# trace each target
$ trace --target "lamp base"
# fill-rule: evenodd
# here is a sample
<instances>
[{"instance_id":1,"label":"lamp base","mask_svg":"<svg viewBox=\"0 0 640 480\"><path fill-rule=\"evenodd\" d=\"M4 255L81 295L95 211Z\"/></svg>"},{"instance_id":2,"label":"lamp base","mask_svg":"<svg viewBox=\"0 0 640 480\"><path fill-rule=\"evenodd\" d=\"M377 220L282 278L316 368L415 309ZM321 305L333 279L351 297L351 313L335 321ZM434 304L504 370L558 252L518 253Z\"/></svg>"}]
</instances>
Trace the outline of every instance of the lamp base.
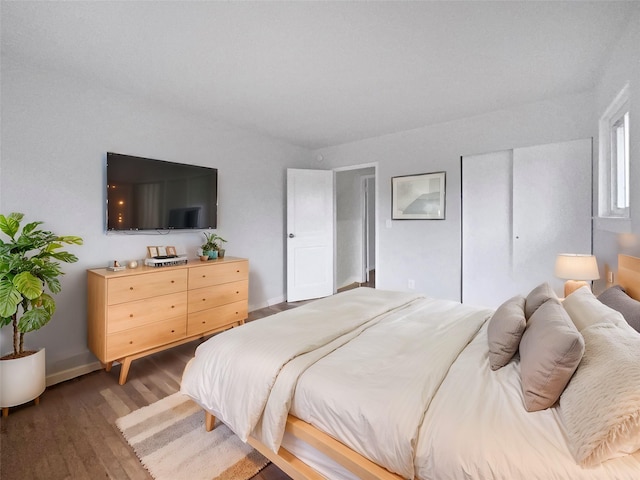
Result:
<instances>
[{"instance_id":1,"label":"lamp base","mask_svg":"<svg viewBox=\"0 0 640 480\"><path fill-rule=\"evenodd\" d=\"M589 286L588 282L585 281L567 280L564 286L564 294L565 298L571 294L571 293L580 288L583 286Z\"/></svg>"}]
</instances>

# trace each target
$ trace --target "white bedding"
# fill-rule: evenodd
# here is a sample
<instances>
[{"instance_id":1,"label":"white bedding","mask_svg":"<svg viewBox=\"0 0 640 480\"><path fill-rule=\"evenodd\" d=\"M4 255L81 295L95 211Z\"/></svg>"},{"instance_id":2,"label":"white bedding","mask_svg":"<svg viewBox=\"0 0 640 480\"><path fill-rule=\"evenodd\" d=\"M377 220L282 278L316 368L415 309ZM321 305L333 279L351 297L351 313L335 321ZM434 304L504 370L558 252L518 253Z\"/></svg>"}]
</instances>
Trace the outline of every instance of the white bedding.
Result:
<instances>
[{"instance_id":1,"label":"white bedding","mask_svg":"<svg viewBox=\"0 0 640 480\"><path fill-rule=\"evenodd\" d=\"M181 391L224 422L245 442L257 425L259 430L253 434L274 451L278 449L281 441L290 400L297 376L311 363L347 342L370 324L378 322L391 312L395 314L422 296L398 292L386 292L363 288L349 291L341 295L332 296L225 332L212 338L198 347L195 357L187 365L181 383ZM277 400L267 404L273 389Z\"/></svg>"},{"instance_id":2,"label":"white bedding","mask_svg":"<svg viewBox=\"0 0 640 480\"><path fill-rule=\"evenodd\" d=\"M472 479L583 480L640 480L640 453L608 461L595 468L582 468L576 463L569 450L558 406L536 412L528 412L524 409L518 357L500 370L492 371L489 366L487 343L487 325L485 325L452 366L433 401L421 428L415 461L417 478L427 480Z\"/></svg>"},{"instance_id":3,"label":"white bedding","mask_svg":"<svg viewBox=\"0 0 640 480\"><path fill-rule=\"evenodd\" d=\"M518 358L496 372L489 368L486 330L491 311L442 300L424 299L414 295L359 288L222 333L201 345L185 370L181 390L232 428L243 440L251 434L275 451L280 444L288 411L337 438L356 451L404 477L425 480L470 479L543 479L638 480L640 476L640 453L608 461L593 470L580 468L570 454L557 407L533 413L524 410ZM331 468L327 478L350 478Z\"/></svg>"},{"instance_id":4,"label":"white bedding","mask_svg":"<svg viewBox=\"0 0 640 480\"><path fill-rule=\"evenodd\" d=\"M299 380L291 410L292 414L328 433L371 460L406 478L413 478L414 449L418 439L418 429L433 397L452 364L490 315L491 311L463 306L456 302L430 299L422 299L395 315L390 316L365 331L346 345L312 365Z\"/></svg>"}]
</instances>

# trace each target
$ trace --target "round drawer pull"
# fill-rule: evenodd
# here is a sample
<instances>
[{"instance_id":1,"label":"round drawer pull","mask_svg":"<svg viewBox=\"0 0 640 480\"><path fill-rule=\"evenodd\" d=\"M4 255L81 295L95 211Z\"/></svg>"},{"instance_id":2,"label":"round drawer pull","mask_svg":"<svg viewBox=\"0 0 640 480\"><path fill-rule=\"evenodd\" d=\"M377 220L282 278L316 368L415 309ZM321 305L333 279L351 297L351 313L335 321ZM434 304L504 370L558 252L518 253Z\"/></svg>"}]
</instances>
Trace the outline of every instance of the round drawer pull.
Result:
<instances>
[{"instance_id":1,"label":"round drawer pull","mask_svg":"<svg viewBox=\"0 0 640 480\"><path fill-rule=\"evenodd\" d=\"M174 283L176 282L173 280L171 280L172 285Z\"/></svg>"},{"instance_id":2,"label":"round drawer pull","mask_svg":"<svg viewBox=\"0 0 640 480\"><path fill-rule=\"evenodd\" d=\"M134 318L132 317L135 315L131 314L129 316L130 318Z\"/></svg>"},{"instance_id":3,"label":"round drawer pull","mask_svg":"<svg viewBox=\"0 0 640 480\"><path fill-rule=\"evenodd\" d=\"M134 288L132 287L130 287L131 292Z\"/></svg>"},{"instance_id":4,"label":"round drawer pull","mask_svg":"<svg viewBox=\"0 0 640 480\"><path fill-rule=\"evenodd\" d=\"M174 308L176 307L173 305L171 305L172 310Z\"/></svg>"},{"instance_id":5,"label":"round drawer pull","mask_svg":"<svg viewBox=\"0 0 640 480\"><path fill-rule=\"evenodd\" d=\"M130 341L129 344L133 344L133 341Z\"/></svg>"},{"instance_id":6,"label":"round drawer pull","mask_svg":"<svg viewBox=\"0 0 640 480\"><path fill-rule=\"evenodd\" d=\"M206 274L205 276L203 273L202 278L206 278Z\"/></svg>"},{"instance_id":7,"label":"round drawer pull","mask_svg":"<svg viewBox=\"0 0 640 480\"><path fill-rule=\"evenodd\" d=\"M171 330L171 333L174 333L175 331L176 330Z\"/></svg>"},{"instance_id":8,"label":"round drawer pull","mask_svg":"<svg viewBox=\"0 0 640 480\"><path fill-rule=\"evenodd\" d=\"M206 324L206 321L202 321L202 324Z\"/></svg>"},{"instance_id":9,"label":"round drawer pull","mask_svg":"<svg viewBox=\"0 0 640 480\"><path fill-rule=\"evenodd\" d=\"M206 301L206 298L203 298L202 301Z\"/></svg>"}]
</instances>

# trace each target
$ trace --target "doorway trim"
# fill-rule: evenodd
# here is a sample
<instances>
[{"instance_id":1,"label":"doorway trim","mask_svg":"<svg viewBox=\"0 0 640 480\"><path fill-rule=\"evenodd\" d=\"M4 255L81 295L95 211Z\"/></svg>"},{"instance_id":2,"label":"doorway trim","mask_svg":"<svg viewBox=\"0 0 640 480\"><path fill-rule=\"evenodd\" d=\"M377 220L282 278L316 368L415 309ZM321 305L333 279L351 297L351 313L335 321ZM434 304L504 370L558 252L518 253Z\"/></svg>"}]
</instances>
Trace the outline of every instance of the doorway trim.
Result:
<instances>
[{"instance_id":1,"label":"doorway trim","mask_svg":"<svg viewBox=\"0 0 640 480\"><path fill-rule=\"evenodd\" d=\"M336 182L336 174L341 172L374 168L374 174L375 186L374 190L375 196L375 211L374 215L375 227L374 225L375 239L374 246L375 250L376 284L381 277L378 270L379 260L379 201L379 185L378 162L373 162L369 163L353 165L333 168L334 176L334 186ZM334 283L337 289L337 258L339 246L337 242L337 228L334 228L334 264L333 268L334 274ZM337 193L334 187L334 226L337 225ZM364 217L364 208L363 215Z\"/></svg>"}]
</instances>

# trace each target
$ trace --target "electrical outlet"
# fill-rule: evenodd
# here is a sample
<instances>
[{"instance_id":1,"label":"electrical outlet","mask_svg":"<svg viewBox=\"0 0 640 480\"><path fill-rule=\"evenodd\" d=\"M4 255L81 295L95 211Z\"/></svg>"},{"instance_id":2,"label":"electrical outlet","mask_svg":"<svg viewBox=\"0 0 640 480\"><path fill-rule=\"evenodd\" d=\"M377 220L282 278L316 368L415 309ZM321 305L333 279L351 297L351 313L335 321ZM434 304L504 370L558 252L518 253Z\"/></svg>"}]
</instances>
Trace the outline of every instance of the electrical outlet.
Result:
<instances>
[{"instance_id":1,"label":"electrical outlet","mask_svg":"<svg viewBox=\"0 0 640 480\"><path fill-rule=\"evenodd\" d=\"M408 288L412 290L415 289L415 281L413 279L409 279L408 282Z\"/></svg>"},{"instance_id":2,"label":"electrical outlet","mask_svg":"<svg viewBox=\"0 0 640 480\"><path fill-rule=\"evenodd\" d=\"M608 274L608 283L613 283L614 281L614 273L613 271L609 271Z\"/></svg>"}]
</instances>

